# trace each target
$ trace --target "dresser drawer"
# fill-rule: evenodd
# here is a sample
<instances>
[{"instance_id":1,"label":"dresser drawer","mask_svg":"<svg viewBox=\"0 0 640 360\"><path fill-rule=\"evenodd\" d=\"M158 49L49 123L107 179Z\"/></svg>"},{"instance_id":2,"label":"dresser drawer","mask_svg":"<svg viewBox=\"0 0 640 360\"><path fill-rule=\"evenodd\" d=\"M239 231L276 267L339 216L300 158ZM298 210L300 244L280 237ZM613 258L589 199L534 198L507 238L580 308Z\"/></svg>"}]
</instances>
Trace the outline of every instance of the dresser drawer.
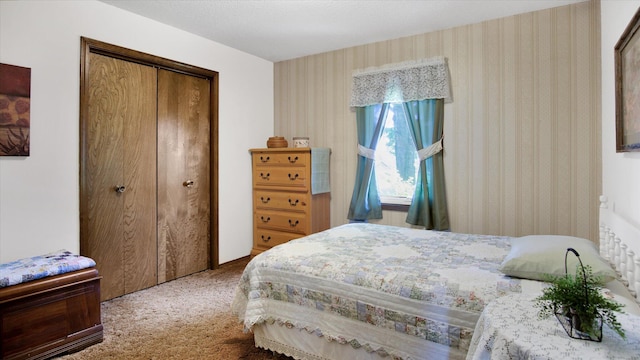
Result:
<instances>
[{"instance_id":1,"label":"dresser drawer","mask_svg":"<svg viewBox=\"0 0 640 360\"><path fill-rule=\"evenodd\" d=\"M257 228L262 229L270 229L298 233L304 235L308 233L307 229L308 217L303 213L286 212L276 211L265 211L257 210L255 213L255 218L254 220Z\"/></svg>"},{"instance_id":2,"label":"dresser drawer","mask_svg":"<svg viewBox=\"0 0 640 360\"><path fill-rule=\"evenodd\" d=\"M310 201L310 197L308 193L287 192L267 191L254 191L254 202L256 209L269 209L302 212L307 211Z\"/></svg>"},{"instance_id":3,"label":"dresser drawer","mask_svg":"<svg viewBox=\"0 0 640 360\"><path fill-rule=\"evenodd\" d=\"M304 191L308 191L308 184L310 183L310 179L308 179L308 169L305 167L295 167L283 166L281 167L255 167L253 171L253 186L258 188L272 188L276 187L283 190Z\"/></svg>"},{"instance_id":4,"label":"dresser drawer","mask_svg":"<svg viewBox=\"0 0 640 360\"><path fill-rule=\"evenodd\" d=\"M268 166L277 165L296 166L300 166L307 167L310 163L310 157L309 153L252 153L254 166Z\"/></svg>"},{"instance_id":5,"label":"dresser drawer","mask_svg":"<svg viewBox=\"0 0 640 360\"><path fill-rule=\"evenodd\" d=\"M262 251L267 250L277 245L285 243L293 239L299 238L304 235L299 234L283 232L275 231L264 229L258 229L254 234L254 247Z\"/></svg>"}]
</instances>

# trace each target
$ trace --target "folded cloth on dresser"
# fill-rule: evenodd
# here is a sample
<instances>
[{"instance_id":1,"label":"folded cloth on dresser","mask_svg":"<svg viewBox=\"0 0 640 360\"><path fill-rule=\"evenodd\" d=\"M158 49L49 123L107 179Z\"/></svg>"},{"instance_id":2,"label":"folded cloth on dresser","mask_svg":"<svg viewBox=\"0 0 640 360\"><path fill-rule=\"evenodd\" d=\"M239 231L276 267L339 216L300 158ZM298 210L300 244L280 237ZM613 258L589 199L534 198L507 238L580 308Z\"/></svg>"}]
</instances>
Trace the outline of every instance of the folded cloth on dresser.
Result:
<instances>
[{"instance_id":1,"label":"folded cloth on dresser","mask_svg":"<svg viewBox=\"0 0 640 360\"><path fill-rule=\"evenodd\" d=\"M330 158L330 148L311 148L311 163L312 167L311 172L311 194L317 194L330 192L329 160Z\"/></svg>"}]
</instances>

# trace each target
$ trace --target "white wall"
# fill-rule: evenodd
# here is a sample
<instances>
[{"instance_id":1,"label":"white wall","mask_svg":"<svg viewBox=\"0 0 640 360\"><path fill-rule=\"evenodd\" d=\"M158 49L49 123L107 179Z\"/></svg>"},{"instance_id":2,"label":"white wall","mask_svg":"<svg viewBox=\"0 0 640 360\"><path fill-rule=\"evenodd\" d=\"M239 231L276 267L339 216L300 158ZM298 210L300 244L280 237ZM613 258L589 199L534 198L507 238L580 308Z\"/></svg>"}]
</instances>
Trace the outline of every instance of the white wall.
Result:
<instances>
[{"instance_id":1,"label":"white wall","mask_svg":"<svg viewBox=\"0 0 640 360\"><path fill-rule=\"evenodd\" d=\"M605 0L601 2L602 70L602 126L603 194L608 197L609 208L640 230L640 152L628 153L616 153L615 120L615 92L614 47L633 16L640 6L640 1L636 0L632 1ZM636 248L640 250L640 239L636 239Z\"/></svg>"},{"instance_id":2,"label":"white wall","mask_svg":"<svg viewBox=\"0 0 640 360\"><path fill-rule=\"evenodd\" d=\"M64 248L79 252L79 91L80 37L83 36L219 72L219 262L224 263L249 254L252 242L251 171L248 148L263 147L267 138L273 135L273 63L97 1L0 1L0 62L31 68L31 156L22 158L0 157L0 263Z\"/></svg>"}]
</instances>

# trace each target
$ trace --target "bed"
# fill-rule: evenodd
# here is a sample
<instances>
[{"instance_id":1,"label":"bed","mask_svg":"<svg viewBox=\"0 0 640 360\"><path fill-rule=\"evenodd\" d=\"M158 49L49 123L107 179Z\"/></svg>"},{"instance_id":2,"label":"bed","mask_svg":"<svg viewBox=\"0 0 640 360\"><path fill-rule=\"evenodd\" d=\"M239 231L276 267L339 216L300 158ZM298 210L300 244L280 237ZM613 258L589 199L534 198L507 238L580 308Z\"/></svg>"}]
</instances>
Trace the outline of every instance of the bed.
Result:
<instances>
[{"instance_id":1,"label":"bed","mask_svg":"<svg viewBox=\"0 0 640 360\"><path fill-rule=\"evenodd\" d=\"M361 223L340 226L280 245L253 258L243 272L231 309L244 324L246 331L253 331L256 346L301 359L461 359L467 356L477 322L486 305L498 298L521 294L539 294L545 282L509 276L504 272L521 276L531 270L516 255L515 267L508 259L514 257L514 250L525 248L509 237L441 232ZM626 285L629 277L637 273L636 279L640 280L640 272L630 266L625 267L625 276L621 277L608 263L608 257L599 257L597 247L587 240L568 237L523 237L528 243L545 241L552 248L557 247L562 264L555 270L564 272L564 241L569 241L579 251L584 262L595 266L594 273L612 279L608 295L625 304L629 312L640 314L640 308ZM619 244L610 252L628 262L628 255L622 256ZM542 268L545 272L550 270L549 264L542 264ZM608 255L610 245L603 245Z\"/></svg>"}]
</instances>

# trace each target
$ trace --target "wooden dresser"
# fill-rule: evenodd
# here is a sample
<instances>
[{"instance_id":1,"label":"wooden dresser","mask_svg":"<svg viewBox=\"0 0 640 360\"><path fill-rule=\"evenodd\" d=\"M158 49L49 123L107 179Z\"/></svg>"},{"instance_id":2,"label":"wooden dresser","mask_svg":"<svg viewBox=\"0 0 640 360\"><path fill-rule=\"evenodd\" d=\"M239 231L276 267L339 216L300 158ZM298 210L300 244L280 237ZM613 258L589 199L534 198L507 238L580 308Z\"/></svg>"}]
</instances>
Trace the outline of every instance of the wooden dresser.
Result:
<instances>
[{"instance_id":1,"label":"wooden dresser","mask_svg":"<svg viewBox=\"0 0 640 360\"><path fill-rule=\"evenodd\" d=\"M252 159L254 231L253 248L251 252L252 257L272 247L300 237L330 228L330 195L329 191L315 194L312 193L312 175L316 167L312 162L312 148L272 148L270 149L251 149ZM326 171L328 177L328 167Z\"/></svg>"}]
</instances>

